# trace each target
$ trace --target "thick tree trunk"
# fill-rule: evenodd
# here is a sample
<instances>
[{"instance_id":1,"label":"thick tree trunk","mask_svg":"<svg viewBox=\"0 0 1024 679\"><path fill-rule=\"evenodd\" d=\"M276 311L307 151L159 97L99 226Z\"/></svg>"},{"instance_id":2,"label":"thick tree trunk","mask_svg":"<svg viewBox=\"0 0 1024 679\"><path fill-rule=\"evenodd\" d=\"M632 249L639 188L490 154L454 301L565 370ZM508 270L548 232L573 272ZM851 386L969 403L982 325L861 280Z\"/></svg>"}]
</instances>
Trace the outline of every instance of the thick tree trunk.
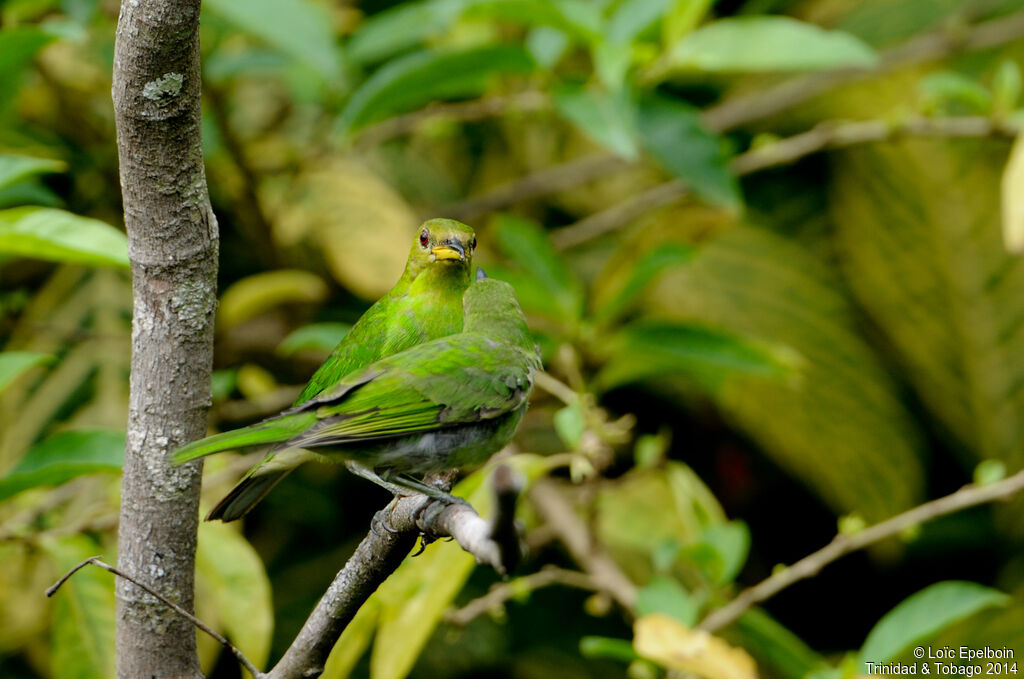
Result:
<instances>
[{"instance_id":1,"label":"thick tree trunk","mask_svg":"<svg viewBox=\"0 0 1024 679\"><path fill-rule=\"evenodd\" d=\"M218 242L216 221L210 209L203 166L200 135L199 0L123 0L117 32L113 86L124 210L133 275L134 296L130 410L122 492L118 561L121 569L143 580L187 609L192 609L194 566L201 465L170 468L165 453L204 434L208 406ZM123 679L201 677L195 650L196 632L189 622L127 581L117 581L117 674Z\"/></svg>"}]
</instances>

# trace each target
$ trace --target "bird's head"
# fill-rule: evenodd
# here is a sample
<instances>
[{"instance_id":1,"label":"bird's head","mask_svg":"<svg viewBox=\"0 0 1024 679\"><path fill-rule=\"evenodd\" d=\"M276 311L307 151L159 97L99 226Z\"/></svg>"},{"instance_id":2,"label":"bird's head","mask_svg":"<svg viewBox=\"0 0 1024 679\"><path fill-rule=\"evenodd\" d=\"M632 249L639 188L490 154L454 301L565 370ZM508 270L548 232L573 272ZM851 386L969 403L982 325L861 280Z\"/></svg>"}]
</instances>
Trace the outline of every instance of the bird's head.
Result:
<instances>
[{"instance_id":1,"label":"bird's head","mask_svg":"<svg viewBox=\"0 0 1024 679\"><path fill-rule=\"evenodd\" d=\"M424 222L418 230L411 249L406 273L416 276L422 271L436 267L443 271L468 275L472 261L472 255L476 245L476 237L472 228L465 224L451 219L436 218Z\"/></svg>"}]
</instances>

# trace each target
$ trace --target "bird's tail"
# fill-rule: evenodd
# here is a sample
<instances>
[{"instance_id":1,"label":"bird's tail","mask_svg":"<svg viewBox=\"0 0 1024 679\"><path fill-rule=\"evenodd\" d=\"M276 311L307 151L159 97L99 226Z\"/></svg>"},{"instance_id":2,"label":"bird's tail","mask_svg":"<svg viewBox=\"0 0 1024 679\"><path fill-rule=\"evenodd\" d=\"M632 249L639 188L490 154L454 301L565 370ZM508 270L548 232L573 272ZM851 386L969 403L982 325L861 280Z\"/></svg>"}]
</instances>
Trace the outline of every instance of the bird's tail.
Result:
<instances>
[{"instance_id":1,"label":"bird's tail","mask_svg":"<svg viewBox=\"0 0 1024 679\"><path fill-rule=\"evenodd\" d=\"M284 442L304 431L315 423L317 418L315 412L301 412L271 419L243 428L214 435L188 444L175 451L170 457L173 464L182 464L215 453L229 450Z\"/></svg>"},{"instance_id":2,"label":"bird's tail","mask_svg":"<svg viewBox=\"0 0 1024 679\"><path fill-rule=\"evenodd\" d=\"M219 519L225 522L235 521L243 517L277 485L292 469L286 469L261 473L258 465L236 485L207 515L206 520L210 521Z\"/></svg>"}]
</instances>

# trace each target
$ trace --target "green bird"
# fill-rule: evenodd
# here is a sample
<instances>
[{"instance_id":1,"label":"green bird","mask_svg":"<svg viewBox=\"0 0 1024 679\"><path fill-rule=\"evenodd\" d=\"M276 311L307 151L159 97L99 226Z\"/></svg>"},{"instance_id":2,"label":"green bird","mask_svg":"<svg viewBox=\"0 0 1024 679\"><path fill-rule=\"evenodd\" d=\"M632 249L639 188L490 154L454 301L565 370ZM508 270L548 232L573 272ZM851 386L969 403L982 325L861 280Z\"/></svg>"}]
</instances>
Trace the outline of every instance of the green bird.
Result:
<instances>
[{"instance_id":1,"label":"green bird","mask_svg":"<svg viewBox=\"0 0 1024 679\"><path fill-rule=\"evenodd\" d=\"M451 219L431 219L422 224L412 244L405 269L395 286L366 311L313 375L294 404L302 404L335 385L352 372L415 345L462 331L463 318L462 296L470 284L472 256L476 246L476 237L471 227ZM209 518L237 519L241 517L291 470L285 468L276 473L248 474L213 511ZM207 449L217 437L213 437L192 443L189 449ZM205 452L216 452L232 446L211 448Z\"/></svg>"},{"instance_id":2,"label":"green bird","mask_svg":"<svg viewBox=\"0 0 1024 679\"><path fill-rule=\"evenodd\" d=\"M525 411L535 375L542 365L513 289L508 283L483 277L467 289L462 301L464 325L462 332L415 346L359 369L295 407L255 425L227 432L185 446L173 454L173 462L180 464L221 450L272 445L272 450L206 518L229 521L239 518L287 472L306 461L351 461L382 472L389 478L480 465L511 439ZM432 489L410 479L398 477L395 484L428 492Z\"/></svg>"}]
</instances>

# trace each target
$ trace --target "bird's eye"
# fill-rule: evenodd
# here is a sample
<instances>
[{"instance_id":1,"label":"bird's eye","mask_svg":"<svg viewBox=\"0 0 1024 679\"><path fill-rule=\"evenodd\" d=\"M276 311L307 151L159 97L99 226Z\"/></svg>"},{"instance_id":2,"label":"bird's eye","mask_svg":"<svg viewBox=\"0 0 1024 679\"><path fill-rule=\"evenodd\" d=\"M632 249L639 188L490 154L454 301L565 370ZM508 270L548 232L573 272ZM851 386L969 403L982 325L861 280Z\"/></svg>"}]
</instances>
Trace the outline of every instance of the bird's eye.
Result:
<instances>
[{"instance_id":1,"label":"bird's eye","mask_svg":"<svg viewBox=\"0 0 1024 679\"><path fill-rule=\"evenodd\" d=\"M470 244L470 248L471 250L475 250L477 245L477 242L475 237L471 240Z\"/></svg>"},{"instance_id":2,"label":"bird's eye","mask_svg":"<svg viewBox=\"0 0 1024 679\"><path fill-rule=\"evenodd\" d=\"M422 247L426 247L429 240L429 236L428 231L425 229L420 232L419 237L419 242Z\"/></svg>"}]
</instances>

